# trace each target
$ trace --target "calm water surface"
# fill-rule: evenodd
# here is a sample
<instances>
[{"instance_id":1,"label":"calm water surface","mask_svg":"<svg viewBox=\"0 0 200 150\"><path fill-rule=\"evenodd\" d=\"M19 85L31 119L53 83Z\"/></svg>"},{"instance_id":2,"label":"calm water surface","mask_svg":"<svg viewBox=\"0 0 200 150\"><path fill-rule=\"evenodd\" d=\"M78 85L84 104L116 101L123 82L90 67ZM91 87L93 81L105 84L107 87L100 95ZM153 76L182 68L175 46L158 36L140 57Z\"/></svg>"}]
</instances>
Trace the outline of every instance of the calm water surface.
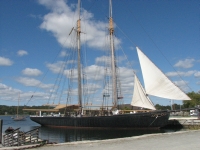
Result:
<instances>
[{"instance_id":1,"label":"calm water surface","mask_svg":"<svg viewBox=\"0 0 200 150\"><path fill-rule=\"evenodd\" d=\"M3 133L9 127L11 127L15 129L20 127L20 130L25 132L36 128L40 127L39 132L39 137L44 140L49 140L49 142L55 142L59 143L77 141L95 140L110 139L128 137L137 136L147 134L163 133L168 132L177 132L174 130L150 130L122 129L65 129L45 127L42 127L38 124L32 121L31 121L29 117L24 121L13 121L10 116L0 116L0 117L3 121Z\"/></svg>"}]
</instances>

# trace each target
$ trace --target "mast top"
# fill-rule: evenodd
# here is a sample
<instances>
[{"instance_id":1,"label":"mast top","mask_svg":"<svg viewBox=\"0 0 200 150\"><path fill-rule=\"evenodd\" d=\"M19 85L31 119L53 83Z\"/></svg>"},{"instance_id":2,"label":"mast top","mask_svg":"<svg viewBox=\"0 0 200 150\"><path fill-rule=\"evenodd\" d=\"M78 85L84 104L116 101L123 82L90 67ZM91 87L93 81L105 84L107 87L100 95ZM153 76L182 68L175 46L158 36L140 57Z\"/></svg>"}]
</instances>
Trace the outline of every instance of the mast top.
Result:
<instances>
[{"instance_id":1,"label":"mast top","mask_svg":"<svg viewBox=\"0 0 200 150\"><path fill-rule=\"evenodd\" d=\"M112 18L112 0L110 0L109 3L110 6L108 7L110 8L109 13L109 17Z\"/></svg>"},{"instance_id":2,"label":"mast top","mask_svg":"<svg viewBox=\"0 0 200 150\"><path fill-rule=\"evenodd\" d=\"M109 3L109 26L110 34L113 34L114 32L113 20L112 15L112 0L110 0Z\"/></svg>"},{"instance_id":3,"label":"mast top","mask_svg":"<svg viewBox=\"0 0 200 150\"><path fill-rule=\"evenodd\" d=\"M78 0L78 15L80 21L80 0Z\"/></svg>"}]
</instances>

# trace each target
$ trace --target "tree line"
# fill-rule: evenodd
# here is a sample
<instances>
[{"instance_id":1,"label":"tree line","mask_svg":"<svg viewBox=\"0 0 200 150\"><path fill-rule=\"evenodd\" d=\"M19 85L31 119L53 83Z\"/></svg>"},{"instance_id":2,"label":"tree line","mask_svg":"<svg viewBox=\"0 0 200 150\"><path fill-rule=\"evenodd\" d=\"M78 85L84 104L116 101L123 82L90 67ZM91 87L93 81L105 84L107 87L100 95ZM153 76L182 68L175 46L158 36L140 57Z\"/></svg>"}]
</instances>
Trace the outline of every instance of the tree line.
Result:
<instances>
[{"instance_id":1,"label":"tree line","mask_svg":"<svg viewBox=\"0 0 200 150\"><path fill-rule=\"evenodd\" d=\"M171 107L172 107L173 110L177 110L187 108L192 108L197 107L199 106L200 108L200 93L194 92L190 92L186 94L191 98L191 100L187 100L183 101L183 104L181 105L177 104L173 104L172 106L164 106L157 104L155 106L157 110L171 110Z\"/></svg>"},{"instance_id":2,"label":"tree line","mask_svg":"<svg viewBox=\"0 0 200 150\"><path fill-rule=\"evenodd\" d=\"M18 106L20 107L17 106L12 106L0 105L0 115L5 115L5 114L9 115L13 115L17 114L17 108L18 107L18 114L22 114L33 115L36 113L34 112L24 112L23 109L47 109L50 107L46 106ZM188 101L183 101L183 104L181 105L177 104L173 104L172 106L173 110L177 110L187 108L193 108L199 106L200 108L200 93L191 92L187 94L192 100ZM171 106L167 105L169 106L164 106L157 104L156 103L155 108L158 110L171 110Z\"/></svg>"}]
</instances>

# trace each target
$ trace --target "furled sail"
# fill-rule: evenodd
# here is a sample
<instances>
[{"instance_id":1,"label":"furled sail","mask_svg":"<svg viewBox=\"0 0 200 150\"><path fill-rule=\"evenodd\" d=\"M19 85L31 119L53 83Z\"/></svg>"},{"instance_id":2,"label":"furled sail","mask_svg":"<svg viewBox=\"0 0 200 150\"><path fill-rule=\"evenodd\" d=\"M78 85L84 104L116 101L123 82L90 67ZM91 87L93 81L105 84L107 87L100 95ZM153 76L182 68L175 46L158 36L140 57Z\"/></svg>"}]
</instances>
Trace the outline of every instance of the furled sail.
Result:
<instances>
[{"instance_id":1,"label":"furled sail","mask_svg":"<svg viewBox=\"0 0 200 150\"><path fill-rule=\"evenodd\" d=\"M134 106L145 108L151 109L152 110L156 110L153 104L149 98L146 94L145 90L144 89L141 84L136 75L135 74L134 83L134 90L132 100L131 105Z\"/></svg>"},{"instance_id":2,"label":"furled sail","mask_svg":"<svg viewBox=\"0 0 200 150\"><path fill-rule=\"evenodd\" d=\"M147 94L164 98L176 100L191 100L184 92L180 90L180 88L176 86L173 82L169 80L167 76L158 68L155 65L138 47L136 47L139 59L142 72L144 81L145 89Z\"/></svg>"}]
</instances>

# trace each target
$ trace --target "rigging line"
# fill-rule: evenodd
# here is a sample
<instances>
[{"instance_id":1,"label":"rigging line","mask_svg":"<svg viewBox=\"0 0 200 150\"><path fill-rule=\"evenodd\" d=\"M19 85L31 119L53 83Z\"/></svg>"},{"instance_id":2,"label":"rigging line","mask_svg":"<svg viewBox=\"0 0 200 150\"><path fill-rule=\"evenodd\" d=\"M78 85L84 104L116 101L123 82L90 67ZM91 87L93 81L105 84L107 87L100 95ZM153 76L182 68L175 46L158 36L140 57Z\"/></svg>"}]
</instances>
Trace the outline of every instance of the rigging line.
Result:
<instances>
[{"instance_id":1,"label":"rigging line","mask_svg":"<svg viewBox=\"0 0 200 150\"><path fill-rule=\"evenodd\" d=\"M70 103L71 103L70 99L71 101L71 95L70 95L72 91L73 83L73 78L72 78L74 74L74 70L76 63L75 65L74 61L70 63L69 68L69 72L67 76L69 77L67 77L68 79L68 88L66 100L66 105ZM72 44L71 47L72 45L71 53L72 51L71 55L68 56L70 56L70 60L76 60L74 59L77 55L76 54L77 51L74 49L76 49L76 45L75 42L72 41L71 44Z\"/></svg>"},{"instance_id":2,"label":"rigging line","mask_svg":"<svg viewBox=\"0 0 200 150\"><path fill-rule=\"evenodd\" d=\"M135 16L131 9L128 8L130 7L127 7L128 9L131 13L134 18L135 18L136 22L138 22L141 27L148 37L150 39L157 49L162 55L174 70L180 78L191 91L192 91L192 88L186 83L178 72L173 66L164 54L153 39L153 37L152 39L149 33L148 35L148 33L145 29L143 25L141 23Z\"/></svg>"},{"instance_id":3,"label":"rigging line","mask_svg":"<svg viewBox=\"0 0 200 150\"><path fill-rule=\"evenodd\" d=\"M86 58L82 60L84 60L83 63L82 75L83 77L83 86L84 84L83 89L83 98L84 96L83 101L85 107L85 103L88 102L88 99L86 95L88 94L88 88L87 84L88 86L87 79L88 81L87 76L85 69L84 70L85 66L88 67L86 59L87 60L88 60L87 57L87 49L86 47L87 43L87 39L86 41L87 37L87 33L86 35L85 33L83 37L82 35L83 39L82 37L84 45L83 44L82 48L83 46L82 53L84 53L84 58ZM84 26L85 28L87 27L85 26Z\"/></svg>"},{"instance_id":4,"label":"rigging line","mask_svg":"<svg viewBox=\"0 0 200 150\"><path fill-rule=\"evenodd\" d=\"M137 47L137 44L136 44L129 38L125 32L123 32L123 31L115 22L116 27L120 30L127 39L129 39L130 42L136 47Z\"/></svg>"},{"instance_id":5,"label":"rigging line","mask_svg":"<svg viewBox=\"0 0 200 150\"><path fill-rule=\"evenodd\" d=\"M138 83L143 92L146 96L151 105L153 105L155 108L155 106L148 96L146 95L146 91L145 90L141 84L141 83L137 76L136 77L139 82L140 83ZM143 105L145 101L142 100L143 103ZM141 93L139 93L140 95L141 98ZM134 82L135 82L135 81L134 80Z\"/></svg>"},{"instance_id":6,"label":"rigging line","mask_svg":"<svg viewBox=\"0 0 200 150\"><path fill-rule=\"evenodd\" d=\"M109 56L107 57L105 57L105 62L104 64L106 68L106 79L108 83L107 82L106 87L105 89L108 95L110 93L111 85L112 80L111 82L111 75L110 77L111 73L111 64L110 59L107 58L110 57L111 53L110 49L109 51L110 47L109 36L107 35L105 35L106 42L105 43L105 50L106 48L105 52L105 56ZM108 109L109 101L109 100L113 99L111 98L107 98L107 107ZM112 93L112 90L111 91Z\"/></svg>"},{"instance_id":7,"label":"rigging line","mask_svg":"<svg viewBox=\"0 0 200 150\"><path fill-rule=\"evenodd\" d=\"M83 74L85 74L84 78L83 76L83 81L85 86L84 87L84 94L83 92L84 96L84 106L87 102L88 104L89 98L89 94L88 81L88 77L85 70L83 70ZM85 42L83 43L85 43L84 46L84 50L83 51L85 55L84 54L85 59L83 60L85 60L84 64L87 68L88 67L87 62L88 58L87 60L87 49L86 44L87 46L87 39L86 41L87 37L87 34L83 34L86 36L83 36L83 38Z\"/></svg>"},{"instance_id":8,"label":"rigging line","mask_svg":"<svg viewBox=\"0 0 200 150\"><path fill-rule=\"evenodd\" d=\"M108 88L107 88L109 81L106 80L110 80L108 78L107 72L107 68L109 67L106 67L107 63L107 61L105 57L104 64L105 67L104 71L104 75L103 88L103 99L102 106L103 108L105 104L106 107L106 103L104 102L104 98L106 101L106 98L109 94Z\"/></svg>"},{"instance_id":9,"label":"rigging line","mask_svg":"<svg viewBox=\"0 0 200 150\"><path fill-rule=\"evenodd\" d=\"M101 11L102 15L103 13L105 17L108 18L110 17L105 13L105 11L100 10L102 9L98 9L101 7L97 7L98 10ZM89 11L91 8L92 10L92 8L98 0L94 0L96 1L93 1L93 4L89 7L90 8L85 10ZM83 15L81 19L84 19L84 17ZM101 1L101 2L102 2L103 1ZM99 0L99 1L100 1L100 0Z\"/></svg>"},{"instance_id":10,"label":"rigging line","mask_svg":"<svg viewBox=\"0 0 200 150\"><path fill-rule=\"evenodd\" d=\"M69 73L68 84L68 89L67 94L66 105L67 107L67 104L71 104L71 100L69 103L70 98L71 98L70 94L72 89L73 84L72 79L73 81L72 77L74 72L72 71L75 71L71 69L70 71L69 69Z\"/></svg>"},{"instance_id":11,"label":"rigging line","mask_svg":"<svg viewBox=\"0 0 200 150\"><path fill-rule=\"evenodd\" d=\"M158 117L157 115L156 117L153 121L149 126L149 127L155 122Z\"/></svg>"},{"instance_id":12,"label":"rigging line","mask_svg":"<svg viewBox=\"0 0 200 150\"><path fill-rule=\"evenodd\" d=\"M67 55L65 60L64 58L65 62L63 65L64 65L62 72L62 76L60 80L61 83L62 78L64 77L63 81L64 79L64 82L62 84L61 94L60 92L60 94L58 103L60 104L61 98L63 94L65 84L66 80L66 77L64 76L64 72L66 68L67 60ZM60 83L58 84L60 85ZM55 99L54 98L54 100L55 100Z\"/></svg>"},{"instance_id":13,"label":"rigging line","mask_svg":"<svg viewBox=\"0 0 200 150\"><path fill-rule=\"evenodd\" d=\"M39 90L39 88L42 83L42 80L43 82L45 78L49 71L49 68L44 75L41 81L35 89L32 95L31 96L31 97L28 101L25 106L27 106L29 102L30 102L37 90L38 88ZM61 47L57 54L56 56L55 54L55 57L53 61L51 62L55 62L55 61L62 49Z\"/></svg>"},{"instance_id":14,"label":"rigging line","mask_svg":"<svg viewBox=\"0 0 200 150\"><path fill-rule=\"evenodd\" d=\"M93 1L93 3L91 5L88 9L86 8L87 11L89 11L93 7L96 2L96 1L98 1L98 0ZM84 15L83 16L82 15L80 19L82 20L82 19L84 19L85 16ZM87 15L85 14L85 15ZM82 7L81 7L82 8Z\"/></svg>"},{"instance_id":15,"label":"rigging line","mask_svg":"<svg viewBox=\"0 0 200 150\"><path fill-rule=\"evenodd\" d=\"M105 98L105 106L107 106L108 106L108 99L106 97L109 95L110 91L109 92L110 80L109 71L111 70L107 69L111 67L109 67L110 63L109 65L108 60L105 56L104 65L105 66L104 73L104 84L103 88L104 90L103 94L107 95L103 98ZM105 51L105 55L108 56L110 55L110 51ZM107 105L106 105L106 101L107 101Z\"/></svg>"},{"instance_id":16,"label":"rigging line","mask_svg":"<svg viewBox=\"0 0 200 150\"><path fill-rule=\"evenodd\" d=\"M88 94L88 96L87 96L87 100L86 100L88 104L88 101L90 99L91 96L92 95L92 97L94 97L94 94L95 92L91 94ZM99 75L99 73L98 72L101 71L99 70L99 71L95 72L96 74L95 74L95 78L96 78L97 75ZM94 89L95 84L92 84L92 86L91 87L93 87L92 89ZM87 87L87 91L89 91L89 88ZM92 90L93 92L94 90ZM94 79L95 80L95 79ZM91 89L91 88L90 88ZM93 99L93 98L92 99Z\"/></svg>"},{"instance_id":17,"label":"rigging line","mask_svg":"<svg viewBox=\"0 0 200 150\"><path fill-rule=\"evenodd\" d=\"M133 68L133 67L130 62L123 49L120 44L119 46L127 60L129 65L132 69L135 76L136 73Z\"/></svg>"},{"instance_id":18,"label":"rigging line","mask_svg":"<svg viewBox=\"0 0 200 150\"><path fill-rule=\"evenodd\" d=\"M119 63L121 62L117 61L118 60L120 60L119 52L117 50L115 54L116 55L115 58L117 58L116 62L116 71L117 85L117 96L120 97L118 96L122 97L122 92L121 94L122 91L121 86L121 82L120 77L121 77L120 73L122 72L120 72Z\"/></svg>"},{"instance_id":19,"label":"rigging line","mask_svg":"<svg viewBox=\"0 0 200 150\"><path fill-rule=\"evenodd\" d=\"M88 78L87 78L87 74L84 79L85 79L84 81L85 81L85 84L87 88L85 89L85 86L84 86L84 106L85 104L88 103L88 93L90 92L88 91ZM86 60L89 60L87 59L87 49L86 49L86 46L85 46L86 44L84 46L84 50L85 50L85 64L87 68L88 65L87 65L87 61ZM85 70L84 70L84 74L86 74ZM88 42L85 40L86 42ZM87 35L86 35L87 36ZM87 38L86 39L87 39Z\"/></svg>"},{"instance_id":20,"label":"rigging line","mask_svg":"<svg viewBox=\"0 0 200 150\"><path fill-rule=\"evenodd\" d=\"M63 64L62 64L57 76L55 83L53 87L53 89L51 93L50 94L48 102L49 104L49 101L53 94L54 90L55 88L56 90L55 91L55 96L53 101L53 105L56 98L56 94L57 95L61 80L62 80L64 70L66 63L66 58L65 56L64 60ZM58 85L57 89L56 89L56 85Z\"/></svg>"},{"instance_id":21,"label":"rigging line","mask_svg":"<svg viewBox=\"0 0 200 150\"><path fill-rule=\"evenodd\" d=\"M43 83L41 82L40 83L38 86L38 87L36 87L32 95L31 96L31 97L28 101L25 106L28 105L28 104L31 100L36 92L38 88L39 87L41 87L39 86ZM53 61L54 63L55 61L62 49L62 47L58 52L56 56ZM49 71L48 69L47 71L44 75L42 79L42 80L40 81L43 81ZM92 6L88 9L91 9L93 5L94 5L96 1L91 5ZM64 43L65 44L69 36L68 36ZM75 14L75 12L73 17L74 19Z\"/></svg>"},{"instance_id":22,"label":"rigging line","mask_svg":"<svg viewBox=\"0 0 200 150\"><path fill-rule=\"evenodd\" d=\"M88 86L87 86L87 89L84 89L84 93L83 94L84 94L84 102L86 103L86 102L88 103L88 101L90 96L89 96L89 92L88 91L89 91ZM85 84L88 84L88 82L87 82L87 76L84 76L83 80L85 86ZM87 61L85 61L83 65L86 65L87 66ZM86 43L88 41L84 38L85 41L86 41L86 42L83 42ZM86 58L87 58L86 55L85 55L85 59L84 60L87 60ZM87 51L85 50L85 54L86 54ZM85 82L85 77L86 77L86 82ZM82 69L84 74L84 70ZM86 92L87 92L87 96L86 96ZM80 52L83 53L83 51ZM81 55L83 57L83 55ZM93 5L94 5L94 2ZM86 45L86 44L83 44ZM83 60L82 60L83 63ZM91 7L90 8L91 8ZM87 97L87 98L86 98Z\"/></svg>"},{"instance_id":23,"label":"rigging line","mask_svg":"<svg viewBox=\"0 0 200 150\"><path fill-rule=\"evenodd\" d=\"M84 48L83 47L82 45L81 48L81 63L82 61L81 65L82 64L81 68L82 72L81 75L82 73L82 81L81 81L83 84L83 100L84 106L86 101L87 101L86 96L87 93L88 95L88 87L86 90L87 81L87 77L84 67L85 69L85 65L87 68L87 60L86 62L87 58L87 53L86 44L87 40L85 39L88 39L84 37L87 36L88 35L84 34L85 36L81 36L83 37Z\"/></svg>"},{"instance_id":24,"label":"rigging line","mask_svg":"<svg viewBox=\"0 0 200 150\"><path fill-rule=\"evenodd\" d=\"M25 106L28 105L29 101L30 102L37 90L40 86L42 84L42 80L43 82L46 76L50 70L48 69L44 75L41 81L35 89L31 97L28 101ZM60 48L60 49L55 56L52 62L52 63L55 62L56 59L60 53L63 49L64 48ZM64 43L64 46L67 41L69 37L68 35Z\"/></svg>"},{"instance_id":25,"label":"rigging line","mask_svg":"<svg viewBox=\"0 0 200 150\"><path fill-rule=\"evenodd\" d=\"M88 94L86 102L88 103L89 97L92 96ZM93 95L94 98L94 94L96 93L91 94ZM94 75L97 76L97 75L98 74ZM87 90L89 90L88 88ZM100 70L99 69L99 71L100 71Z\"/></svg>"},{"instance_id":26,"label":"rigging line","mask_svg":"<svg viewBox=\"0 0 200 150\"><path fill-rule=\"evenodd\" d=\"M95 73L95 78L93 79L93 83L95 81L97 77L100 73L101 69L101 67L97 65L96 69L97 67L97 71ZM93 97L90 99L94 99L95 94L96 96L97 88L95 91L93 90L94 92L88 97ZM94 84L92 84L92 89L94 89L95 89L96 85ZM99 79L98 83L101 82ZM106 38L106 33L105 36ZM107 41L106 39L105 41Z\"/></svg>"},{"instance_id":27,"label":"rigging line","mask_svg":"<svg viewBox=\"0 0 200 150\"><path fill-rule=\"evenodd\" d=\"M97 79L97 77L100 73L100 70L102 70L98 68L101 68L97 66L96 69L97 67L97 71L95 73L93 81L93 84L92 84L90 89L92 90L90 91L93 91L89 97L89 98L92 97L91 99L93 100L95 95L97 94L95 93L99 90L95 87L97 87L97 84L94 83ZM99 81L95 83L101 82ZM93 102L93 101L92 100L92 102Z\"/></svg>"}]
</instances>

